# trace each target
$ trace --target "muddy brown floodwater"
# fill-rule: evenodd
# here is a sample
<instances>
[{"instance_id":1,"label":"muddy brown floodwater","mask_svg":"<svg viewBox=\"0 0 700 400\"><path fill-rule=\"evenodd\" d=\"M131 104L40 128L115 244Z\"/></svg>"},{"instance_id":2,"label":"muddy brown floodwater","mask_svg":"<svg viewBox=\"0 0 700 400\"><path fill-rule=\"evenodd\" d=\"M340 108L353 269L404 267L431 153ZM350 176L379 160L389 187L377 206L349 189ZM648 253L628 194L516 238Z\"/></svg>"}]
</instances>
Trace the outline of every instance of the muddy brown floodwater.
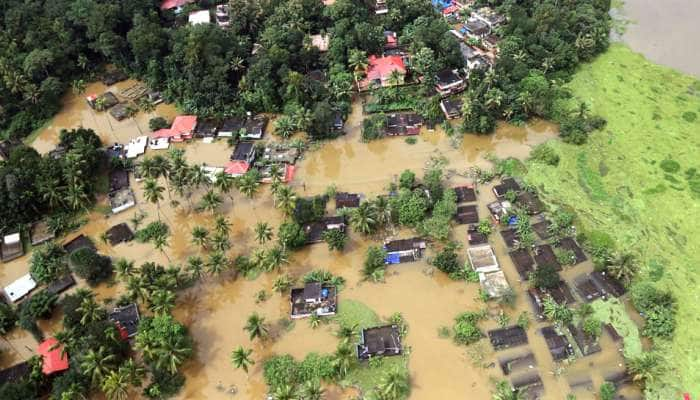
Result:
<instances>
[{"instance_id":1,"label":"muddy brown floodwater","mask_svg":"<svg viewBox=\"0 0 700 400\"><path fill-rule=\"evenodd\" d=\"M657 63L672 67L700 78L700 46L696 40L700 35L700 25L697 18L700 13L700 2L696 0L666 0L662 1L646 0L624 0L623 12L630 22L622 39L634 50L642 53L651 60Z\"/></svg>"},{"instance_id":2,"label":"muddy brown floodwater","mask_svg":"<svg viewBox=\"0 0 700 400\"><path fill-rule=\"evenodd\" d=\"M493 366L499 356L525 351L524 347L495 354L485 340L468 350L438 336L438 328L451 325L459 312L481 309L484 305L478 298L478 285L452 281L440 272L432 272L425 261L389 267L385 284L362 283L360 272L367 246L381 242L383 237L365 238L352 233L350 241L343 254L330 253L325 244L313 245L293 254L282 272L298 277L313 269L324 268L347 279L339 298L362 301L384 318L401 311L410 328L406 343L410 347L411 399L486 399L490 398L491 378L503 379L499 368ZM272 291L272 283L279 273L269 273L252 280L225 275L207 278L179 295L175 316L189 327L196 346L195 356L183 367L187 381L178 399L264 399L266 390L262 375L263 360L273 354L288 353L300 359L310 352L328 353L335 349L337 342L329 324L313 330L305 320L296 321L292 330L281 329L279 322L289 318L289 300ZM360 141L361 110L356 104L347 124L348 134L311 150L297 165L297 174L292 184L300 196L320 195L332 183L340 190L358 192L370 197L383 193L386 187L403 169L412 169L420 175L430 157L438 154L448 160L449 186L470 182L461 174L473 165L487 167L486 153L524 158L534 145L555 137L556 127L540 120L522 127L500 125L496 133L489 136L466 135L462 143L454 147L442 131L423 132L415 145L408 145L400 138L385 139L367 144ZM112 248L99 241L99 235L114 224L128 221L139 210L149 213L144 224L157 218L156 207L144 201L140 184L132 181L139 206L108 218L96 213L91 214L87 225L67 238L83 233L93 238L101 251L113 257L126 257L140 264L147 261L181 263L199 250L191 244L189 232L195 225L212 225L212 216L189 211L186 201L172 209L167 196L161 207L161 218L171 226L172 235L168 247L163 254L144 244L132 243ZM597 388L605 373L621 369L622 361L617 345L604 335L602 353L581 359L563 369L553 363L542 338L534 333L542 324L533 323L528 331L530 345L546 388L545 399L561 400L569 390L566 377L577 375L592 378ZM125 142L147 130L147 116L139 115L118 125L87 109L82 99L68 94L63 112L42 132L34 145L44 153L55 144L57 129L79 125L95 128L105 140ZM252 229L256 222L268 222L276 229L283 216L273 205L269 189L265 186L252 200L235 193L232 201L227 198L221 209L232 223L232 257L249 253L255 246ZM196 142L182 145L190 162L221 166L227 161L230 151L224 141L211 144ZM493 234L491 241L511 285L519 294L515 309L507 310L513 322L522 311L530 311L523 292L526 284L520 283L500 236ZM2 367L32 355L37 343L22 331L15 330L1 346L3 351ZM256 311L272 324L276 340L263 343L250 341L243 328L246 317ZM231 367L229 353L239 345L253 349L255 364L248 375ZM0 283L5 285L28 271L28 255L3 266L0 272ZM495 198L489 186L479 187L479 212L482 218L488 215L486 204ZM106 301L117 298L122 287L102 285L95 289L99 298ZM327 392L328 399L350 399L358 394L354 391L330 387ZM466 247L466 226L454 226L452 237ZM42 326L48 333L60 328L60 318L56 317ZM255 293L265 289L272 296L266 301L256 305ZM175 112L171 106L160 106L156 113L168 116ZM578 399L594 399L593 393L577 393ZM585 265L564 274L579 273L592 266ZM498 326L494 319L482 324L489 329ZM391 232L387 234L405 237L410 232ZM88 90L99 91L103 86L91 85Z\"/></svg>"}]
</instances>

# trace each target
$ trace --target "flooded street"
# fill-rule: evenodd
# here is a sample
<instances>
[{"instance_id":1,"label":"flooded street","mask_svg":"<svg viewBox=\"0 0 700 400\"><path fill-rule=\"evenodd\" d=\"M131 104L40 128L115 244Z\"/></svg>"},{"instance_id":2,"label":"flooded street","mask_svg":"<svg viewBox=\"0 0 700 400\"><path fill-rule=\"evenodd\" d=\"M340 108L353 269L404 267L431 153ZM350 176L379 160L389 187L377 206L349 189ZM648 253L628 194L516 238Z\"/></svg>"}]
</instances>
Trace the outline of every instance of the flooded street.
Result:
<instances>
[{"instance_id":1,"label":"flooded street","mask_svg":"<svg viewBox=\"0 0 700 400\"><path fill-rule=\"evenodd\" d=\"M640 52L655 63L669 66L696 77L700 78L700 46L696 40L700 35L700 24L696 18L700 13L700 2L696 0L667 0L663 1L643 0L624 0L623 15L630 20L622 39L634 50Z\"/></svg>"},{"instance_id":2,"label":"flooded street","mask_svg":"<svg viewBox=\"0 0 700 400\"><path fill-rule=\"evenodd\" d=\"M208 276L195 286L180 293L174 315L188 326L195 342L195 354L183 369L188 380L178 399L264 399L266 392L262 371L263 360L271 355L288 353L300 360L309 352L329 353L335 350L338 340L333 334L334 325L329 323L312 330L307 320L297 320L288 328L284 322L289 319L289 298L272 291L273 280L282 272L297 278L314 269L327 269L347 280L339 295L340 301L349 299L363 302L383 318L400 311L409 327L405 343L410 349L411 399L489 399L492 379L504 379L496 358L530 351L534 353L538 371L545 385L545 399L560 400L569 392L569 378L579 376L592 379L596 390L606 374L622 369L622 359L616 344L604 332L601 344L604 352L580 359L563 369L554 364L543 339L536 331L547 324L532 322L528 331L530 345L494 353L486 339L471 347L458 346L438 334L439 327L452 327L455 316L464 311L476 311L486 306L479 298L479 284L452 281L439 271L432 271L424 258L419 262L389 266L385 283L375 284L362 281L360 272L368 245L381 243L384 236L368 238L353 233L344 253L331 253L324 243L309 246L291 255L289 264L281 272L265 273L252 280L226 273L218 277ZM501 125L495 134L488 136L465 135L463 141L455 146L444 133L423 131L415 145L409 145L401 138L390 138L366 144L360 141L361 111L357 103L345 127L349 134L311 149L297 165L297 174L292 184L300 197L324 193L330 184L340 190L360 193L369 198L386 192L385 188L405 169L411 169L421 178L426 163L433 156L445 157L449 187L472 182L463 175L471 166L490 167L485 154L525 158L532 147L556 136L556 126L538 120L523 127ZM213 217L190 210L186 201L172 209L167 193L161 205L161 217L171 228L169 245L162 254L151 245L133 242L112 247L98 240L101 234L115 224L129 221L139 210L149 214L141 226L157 218L156 206L144 201L141 184L131 181L137 200L137 207L107 218L97 213L90 214L89 223L79 230L93 239L100 251L115 258L125 257L139 264L149 261L179 264L200 251L191 242L190 231L197 225L212 227ZM135 118L116 123L109 115L91 112L81 97L69 95L63 112L41 133L34 146L43 153L52 150L58 130L82 125L96 130L106 142L123 142L147 132L148 116L141 113ZM221 210L232 224L230 258L248 253L260 246L254 241L253 228L256 222L268 222L276 230L284 215L274 207L268 187L264 187L252 200L235 193L232 201L226 197ZM512 325L522 311L532 312L524 294L527 283L520 283L501 237L496 232L489 238L509 282L519 295L514 310L506 309ZM189 162L223 166L231 151L223 140L209 145L195 141L182 145ZM4 355L1 361L3 368L33 354L36 344L28 334L16 329L5 343L0 343ZM271 324L275 340L251 342L243 328L249 315L256 311ZM230 352L240 345L252 349L255 362L248 375L230 364ZM4 265L0 272L0 283L5 285L27 272L30 255ZM489 186L479 187L478 204L481 219L488 217L486 204L496 199ZM96 289L99 299L108 300L119 297L120 287L102 285ZM349 399L358 395L354 391L328 388L326 399ZM453 239L462 244L461 261L465 259L466 225L453 228ZM498 306L488 305L493 318L481 324L483 332L497 327ZM593 267L588 263L563 272L564 277L577 275ZM154 113L170 118L175 111L172 106L161 105ZM42 325L48 334L60 325L60 317ZM578 399L595 399L594 393L583 390L576 393ZM262 290L269 294L269 300L256 304L256 294ZM86 93L104 89L100 84L93 84Z\"/></svg>"}]
</instances>

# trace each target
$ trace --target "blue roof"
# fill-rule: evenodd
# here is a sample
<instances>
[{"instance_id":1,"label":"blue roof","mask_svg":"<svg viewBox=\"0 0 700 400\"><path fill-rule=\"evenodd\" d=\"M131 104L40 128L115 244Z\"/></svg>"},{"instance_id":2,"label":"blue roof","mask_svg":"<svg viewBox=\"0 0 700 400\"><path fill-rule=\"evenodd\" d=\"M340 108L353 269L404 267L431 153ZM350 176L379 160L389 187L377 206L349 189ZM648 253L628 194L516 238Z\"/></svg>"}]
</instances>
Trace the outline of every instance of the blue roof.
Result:
<instances>
[{"instance_id":1,"label":"blue roof","mask_svg":"<svg viewBox=\"0 0 700 400\"><path fill-rule=\"evenodd\" d=\"M434 7L441 11L442 10L445 8L449 7L452 3L451 0L431 0L432 2L433 7Z\"/></svg>"}]
</instances>

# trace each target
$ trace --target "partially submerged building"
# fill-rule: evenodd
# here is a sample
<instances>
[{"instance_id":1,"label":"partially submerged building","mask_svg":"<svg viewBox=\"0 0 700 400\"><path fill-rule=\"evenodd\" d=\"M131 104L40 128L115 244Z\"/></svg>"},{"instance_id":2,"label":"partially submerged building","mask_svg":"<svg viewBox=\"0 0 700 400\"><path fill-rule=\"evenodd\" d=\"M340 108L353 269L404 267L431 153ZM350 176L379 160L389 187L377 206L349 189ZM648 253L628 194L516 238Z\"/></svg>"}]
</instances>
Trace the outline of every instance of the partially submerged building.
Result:
<instances>
[{"instance_id":1,"label":"partially submerged building","mask_svg":"<svg viewBox=\"0 0 700 400\"><path fill-rule=\"evenodd\" d=\"M239 142L235 147L230 157L230 161L243 161L247 163L252 165L256 158L257 154L254 142Z\"/></svg>"},{"instance_id":2,"label":"partially submerged building","mask_svg":"<svg viewBox=\"0 0 700 400\"><path fill-rule=\"evenodd\" d=\"M302 288L293 288L290 295L291 311L291 319L305 318L312 315L325 316L334 315L337 310L337 290L335 286L329 285L323 285L317 282L309 282Z\"/></svg>"},{"instance_id":3,"label":"partially submerged building","mask_svg":"<svg viewBox=\"0 0 700 400\"><path fill-rule=\"evenodd\" d=\"M112 312L109 313L108 318L115 323L123 339L131 338L136 335L138 328L140 317L137 305L134 302L128 305L114 308Z\"/></svg>"},{"instance_id":4,"label":"partially submerged building","mask_svg":"<svg viewBox=\"0 0 700 400\"><path fill-rule=\"evenodd\" d=\"M468 203L476 201L476 192L472 186L461 186L452 188L456 195L457 199L457 203Z\"/></svg>"},{"instance_id":5,"label":"partially submerged building","mask_svg":"<svg viewBox=\"0 0 700 400\"><path fill-rule=\"evenodd\" d=\"M520 192L521 188L520 184L513 178L506 178L501 181L501 183L493 187L493 191L498 199L503 199L508 192Z\"/></svg>"},{"instance_id":6,"label":"partially submerged building","mask_svg":"<svg viewBox=\"0 0 700 400\"><path fill-rule=\"evenodd\" d=\"M109 192L121 190L129 187L129 176L127 171L121 168L111 169L108 175L109 183Z\"/></svg>"},{"instance_id":7,"label":"partially submerged building","mask_svg":"<svg viewBox=\"0 0 700 400\"><path fill-rule=\"evenodd\" d=\"M562 267L557 258L553 250L551 245L545 244L541 245L535 246L534 251L534 259L538 267L547 266L552 267L558 271L562 271Z\"/></svg>"},{"instance_id":8,"label":"partially submerged building","mask_svg":"<svg viewBox=\"0 0 700 400\"><path fill-rule=\"evenodd\" d=\"M209 119L202 120L198 120L195 130L194 129L193 137L198 138L213 138L217 136L218 126L217 122L213 120Z\"/></svg>"},{"instance_id":9,"label":"partially submerged building","mask_svg":"<svg viewBox=\"0 0 700 400\"><path fill-rule=\"evenodd\" d=\"M552 357L555 362L563 360L574 355L574 351L566 336L559 334L554 327L550 326L539 329L546 343Z\"/></svg>"},{"instance_id":10,"label":"partially submerged building","mask_svg":"<svg viewBox=\"0 0 700 400\"><path fill-rule=\"evenodd\" d=\"M42 220L37 222L33 224L31 230L30 239L32 246L36 246L42 244L51 240L55 238L55 233L51 229L48 224L46 220Z\"/></svg>"},{"instance_id":11,"label":"partially submerged building","mask_svg":"<svg viewBox=\"0 0 700 400\"><path fill-rule=\"evenodd\" d=\"M437 73L435 77L436 84L435 89L440 96L444 97L462 92L466 86L465 78L460 75L458 70L443 70Z\"/></svg>"},{"instance_id":12,"label":"partially submerged building","mask_svg":"<svg viewBox=\"0 0 700 400\"><path fill-rule=\"evenodd\" d=\"M313 244L323 241L323 236L324 232L335 229L342 231L345 231L346 226L344 217L340 216L332 216L328 217L324 217L319 221L311 222L303 225L302 228L305 234L307 244Z\"/></svg>"},{"instance_id":13,"label":"partially submerged building","mask_svg":"<svg viewBox=\"0 0 700 400\"><path fill-rule=\"evenodd\" d=\"M446 119L454 119L462 117L462 111L463 101L459 98L448 98L440 100L440 107Z\"/></svg>"},{"instance_id":14,"label":"partially submerged building","mask_svg":"<svg viewBox=\"0 0 700 400\"><path fill-rule=\"evenodd\" d=\"M347 208L355 208L359 207L361 201L361 197L359 194L344 192L336 192L335 199L335 203L336 209Z\"/></svg>"},{"instance_id":15,"label":"partially submerged building","mask_svg":"<svg viewBox=\"0 0 700 400\"><path fill-rule=\"evenodd\" d=\"M211 15L209 10L201 10L192 12L188 16L188 23L191 25L207 24L211 23Z\"/></svg>"},{"instance_id":16,"label":"partially submerged building","mask_svg":"<svg viewBox=\"0 0 700 400\"><path fill-rule=\"evenodd\" d=\"M484 234L478 231L478 226L474 225L470 225L467 230L467 234L468 242L470 246L475 246L483 244L488 243L488 237Z\"/></svg>"},{"instance_id":17,"label":"partially submerged building","mask_svg":"<svg viewBox=\"0 0 700 400\"><path fill-rule=\"evenodd\" d=\"M9 285L4 288L4 291L7 298L12 304L20 300L31 292L35 287L36 289L37 284L30 274L26 274L13 282Z\"/></svg>"},{"instance_id":18,"label":"partially submerged building","mask_svg":"<svg viewBox=\"0 0 700 400\"><path fill-rule=\"evenodd\" d=\"M76 284L76 282L72 274L68 273L62 277L54 280L47 286L46 290L48 293L57 295L67 290Z\"/></svg>"},{"instance_id":19,"label":"partially submerged building","mask_svg":"<svg viewBox=\"0 0 700 400\"><path fill-rule=\"evenodd\" d=\"M367 360L373 357L393 356L402 354L402 347L399 327L396 325L388 325L371 328L362 329L360 337L360 342L357 346L357 355L359 360Z\"/></svg>"},{"instance_id":20,"label":"partially submerged building","mask_svg":"<svg viewBox=\"0 0 700 400\"><path fill-rule=\"evenodd\" d=\"M113 107L119 103L119 101L113 93L108 91L98 96L93 94L86 96L86 100L89 106L93 109L97 111L104 111L109 109Z\"/></svg>"},{"instance_id":21,"label":"partially submerged building","mask_svg":"<svg viewBox=\"0 0 700 400\"><path fill-rule=\"evenodd\" d=\"M300 155L299 149L280 144L272 143L266 144L266 146L261 157L263 161L279 164L294 164Z\"/></svg>"},{"instance_id":22,"label":"partially submerged building","mask_svg":"<svg viewBox=\"0 0 700 400\"><path fill-rule=\"evenodd\" d=\"M40 344L37 351L42 358L42 371L44 375L50 375L67 370L69 367L69 361L68 354L65 350L63 345L55 338L51 337Z\"/></svg>"},{"instance_id":23,"label":"partially submerged building","mask_svg":"<svg viewBox=\"0 0 700 400\"><path fill-rule=\"evenodd\" d=\"M507 376L514 372L519 372L528 370L532 369L537 366L537 362L532 352L528 352L524 354L509 355L499 359L499 365L503 374Z\"/></svg>"},{"instance_id":24,"label":"partially submerged building","mask_svg":"<svg viewBox=\"0 0 700 400\"><path fill-rule=\"evenodd\" d=\"M71 240L67 242L63 245L64 250L69 254L70 254L79 249L84 248L89 248L96 251L96 248L94 244L91 239L84 235L80 234Z\"/></svg>"},{"instance_id":25,"label":"partially submerged building","mask_svg":"<svg viewBox=\"0 0 700 400\"><path fill-rule=\"evenodd\" d=\"M134 234L130 227L125 223L121 223L111 227L111 228L105 232L107 239L111 246L114 246L121 243L125 243L130 241L134 239Z\"/></svg>"},{"instance_id":26,"label":"partially submerged building","mask_svg":"<svg viewBox=\"0 0 700 400\"><path fill-rule=\"evenodd\" d=\"M230 6L227 4L220 4L216 6L215 15L217 25L221 27L228 27L230 24Z\"/></svg>"},{"instance_id":27,"label":"partially submerged building","mask_svg":"<svg viewBox=\"0 0 700 400\"><path fill-rule=\"evenodd\" d=\"M475 224L479 222L478 209L477 205L464 205L462 206L458 206L456 212L454 216L455 221L460 224Z\"/></svg>"},{"instance_id":28,"label":"partially submerged building","mask_svg":"<svg viewBox=\"0 0 700 400\"><path fill-rule=\"evenodd\" d=\"M497 299L503 296L509 291L510 287L503 271L499 270L499 271L487 273L479 273L479 281L482 289L490 299Z\"/></svg>"},{"instance_id":29,"label":"partially submerged building","mask_svg":"<svg viewBox=\"0 0 700 400\"><path fill-rule=\"evenodd\" d=\"M486 244L486 245L471 247L467 250L468 259L472 267L476 272L483 273L488 273L500 271L500 268L494 252L490 245Z\"/></svg>"},{"instance_id":30,"label":"partially submerged building","mask_svg":"<svg viewBox=\"0 0 700 400\"><path fill-rule=\"evenodd\" d=\"M501 350L513 347L524 345L528 343L528 338L525 329L517 325L508 327L491 330L487 332L490 342L495 351Z\"/></svg>"},{"instance_id":31,"label":"partially submerged building","mask_svg":"<svg viewBox=\"0 0 700 400\"><path fill-rule=\"evenodd\" d=\"M130 188L127 188L112 192L108 194L109 201L112 213L115 214L126 210L136 205L136 201L135 196L133 192Z\"/></svg>"},{"instance_id":32,"label":"partially submerged building","mask_svg":"<svg viewBox=\"0 0 700 400\"><path fill-rule=\"evenodd\" d=\"M19 232L15 233L9 234L3 237L2 243L0 246L0 259L4 262L8 262L24 255L24 250L23 245L21 240L21 236Z\"/></svg>"},{"instance_id":33,"label":"partially submerged building","mask_svg":"<svg viewBox=\"0 0 700 400\"><path fill-rule=\"evenodd\" d=\"M393 113L386 116L385 135L390 136L403 136L418 135L423 124L423 118L419 115L415 113Z\"/></svg>"},{"instance_id":34,"label":"partially submerged building","mask_svg":"<svg viewBox=\"0 0 700 400\"><path fill-rule=\"evenodd\" d=\"M371 55L368 60L368 66L366 70L366 78L358 82L360 91L369 89L374 85L381 87L388 87L403 84L407 70L403 58L398 55L394 55L382 57Z\"/></svg>"},{"instance_id":35,"label":"partially submerged building","mask_svg":"<svg viewBox=\"0 0 700 400\"><path fill-rule=\"evenodd\" d=\"M106 72L102 75L101 79L104 85L111 86L117 83L128 79L128 77L125 73L120 70L116 69L111 70Z\"/></svg>"},{"instance_id":36,"label":"partially submerged building","mask_svg":"<svg viewBox=\"0 0 700 400\"><path fill-rule=\"evenodd\" d=\"M508 216L513 207L511 203L507 201L494 201L496 202L488 203L487 207L493 218L496 222L500 222L504 218Z\"/></svg>"},{"instance_id":37,"label":"partially submerged building","mask_svg":"<svg viewBox=\"0 0 700 400\"><path fill-rule=\"evenodd\" d=\"M534 260L527 249L517 249L508 253L518 273L521 280L524 281L528 280L530 273L534 272L534 267L535 263Z\"/></svg>"},{"instance_id":38,"label":"partially submerged building","mask_svg":"<svg viewBox=\"0 0 700 400\"><path fill-rule=\"evenodd\" d=\"M118 103L109 110L109 114L117 121L121 121L129 117L134 114L134 109L127 103Z\"/></svg>"},{"instance_id":39,"label":"partially submerged building","mask_svg":"<svg viewBox=\"0 0 700 400\"><path fill-rule=\"evenodd\" d=\"M149 139L148 136L140 136L130 140L126 146L126 158L131 159L135 158L145 153L146 148Z\"/></svg>"},{"instance_id":40,"label":"partially submerged building","mask_svg":"<svg viewBox=\"0 0 700 400\"><path fill-rule=\"evenodd\" d=\"M224 120L222 125L218 131L218 137L232 137L235 135L242 139L261 139L263 136L269 120L266 116L257 116L253 117L252 114L247 116L247 118L229 118Z\"/></svg>"},{"instance_id":41,"label":"partially submerged building","mask_svg":"<svg viewBox=\"0 0 700 400\"><path fill-rule=\"evenodd\" d=\"M416 261L422 257L422 253L427 247L425 240L415 237L415 238L386 241L383 246L386 253L385 264L396 264Z\"/></svg>"},{"instance_id":42,"label":"partially submerged building","mask_svg":"<svg viewBox=\"0 0 700 400\"><path fill-rule=\"evenodd\" d=\"M570 237L567 237L560 240L557 246L562 249L572 252L574 256L572 261L572 265L576 265L583 262L587 260L587 258L582 248L578 245L574 239Z\"/></svg>"}]
</instances>

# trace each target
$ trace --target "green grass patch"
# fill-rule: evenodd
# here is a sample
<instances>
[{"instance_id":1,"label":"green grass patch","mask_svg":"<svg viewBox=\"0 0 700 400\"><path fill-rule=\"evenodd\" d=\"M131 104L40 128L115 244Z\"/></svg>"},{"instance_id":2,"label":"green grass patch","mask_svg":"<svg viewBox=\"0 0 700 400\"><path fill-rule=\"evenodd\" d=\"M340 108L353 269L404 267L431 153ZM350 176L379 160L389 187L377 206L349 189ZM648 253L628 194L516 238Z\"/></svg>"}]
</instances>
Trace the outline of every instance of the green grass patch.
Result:
<instances>
[{"instance_id":1,"label":"green grass patch","mask_svg":"<svg viewBox=\"0 0 700 400\"><path fill-rule=\"evenodd\" d=\"M375 312L364 304L360 302L352 300L341 300L338 306L338 312L334 319L339 325L350 327L356 326L359 328L367 328L379 325L381 321Z\"/></svg>"},{"instance_id":2,"label":"green grass patch","mask_svg":"<svg viewBox=\"0 0 700 400\"><path fill-rule=\"evenodd\" d=\"M624 345L624 355L628 358L633 358L641 355L643 349L638 328L626 312L623 304L617 299L612 299L605 301L599 299L591 303L594 310L595 317L604 323L610 323L615 329L619 335L623 337Z\"/></svg>"},{"instance_id":3,"label":"green grass patch","mask_svg":"<svg viewBox=\"0 0 700 400\"><path fill-rule=\"evenodd\" d=\"M700 279L700 230L692 217L700 205L700 181L698 177L700 137L697 133L697 121L690 123L691 116L680 117L691 110L700 110L700 96L690 91L700 87L700 82L693 78L649 62L623 45L614 45L592 63L582 66L568 86L573 95L572 105L584 101L591 107L591 111L607 120L606 129L591 134L586 145L576 146L553 140L550 144L561 160L557 169L528 161L524 181L540 189L544 202L573 209L577 214L577 222L583 234L595 230L606 232L613 238L618 249L634 253L641 268L641 279L650 281L659 288L672 292L677 298L678 309L676 333L671 341L654 343L665 350L672 361L662 375L648 384L647 391L651 398L675 398L677 392L700 393L700 352L696 350L700 339L700 303L697 298L696 286Z\"/></svg>"}]
</instances>

